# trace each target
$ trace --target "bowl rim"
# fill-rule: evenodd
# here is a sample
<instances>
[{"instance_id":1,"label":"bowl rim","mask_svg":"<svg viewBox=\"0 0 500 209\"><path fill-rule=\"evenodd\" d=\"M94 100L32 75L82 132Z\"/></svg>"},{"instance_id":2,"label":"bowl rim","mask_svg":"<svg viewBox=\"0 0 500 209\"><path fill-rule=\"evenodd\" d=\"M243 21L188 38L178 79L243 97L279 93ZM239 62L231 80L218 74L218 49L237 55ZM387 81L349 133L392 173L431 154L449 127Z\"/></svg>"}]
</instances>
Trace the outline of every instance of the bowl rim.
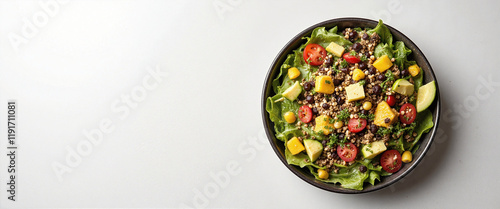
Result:
<instances>
[{"instance_id":1,"label":"bowl rim","mask_svg":"<svg viewBox=\"0 0 500 209\"><path fill-rule=\"evenodd\" d=\"M308 36L316 27L327 27L327 25L337 25L343 22L356 22L377 25L378 21L364 18L352 17L330 19L320 22L308 27L296 35L284 45L274 59L266 75L263 87L261 99L261 110L263 123L266 134L271 146L278 157L287 168L298 177L304 181L318 188L332 192L346 194L358 194L371 192L383 189L399 181L411 172L422 160L432 144L436 135L436 131L439 125L440 112L441 108L439 89L438 81L432 68L428 60L423 53L413 41L400 31L385 23L384 24L391 32L391 34L398 34L406 45L410 44L414 46L413 55L418 54L423 60L429 70L431 76L436 86L435 107L433 111L434 115L433 121L434 125L428 133L424 133L424 135L418 143L422 151L418 157L413 159L414 162L402 173L396 174L396 177L387 182L383 182L384 177L373 186L367 189L357 190L343 188L338 184L322 182L311 178L312 175L307 176L300 172L300 167L288 164L286 158L279 148L275 145L274 141L280 141L275 137L274 124L270 119L266 109L266 101L272 90L273 70L276 65L282 66L282 57L288 55L287 51L293 50L297 47L291 49L295 42L301 42L302 37ZM425 146L421 146L426 135L429 135L429 140Z\"/></svg>"}]
</instances>

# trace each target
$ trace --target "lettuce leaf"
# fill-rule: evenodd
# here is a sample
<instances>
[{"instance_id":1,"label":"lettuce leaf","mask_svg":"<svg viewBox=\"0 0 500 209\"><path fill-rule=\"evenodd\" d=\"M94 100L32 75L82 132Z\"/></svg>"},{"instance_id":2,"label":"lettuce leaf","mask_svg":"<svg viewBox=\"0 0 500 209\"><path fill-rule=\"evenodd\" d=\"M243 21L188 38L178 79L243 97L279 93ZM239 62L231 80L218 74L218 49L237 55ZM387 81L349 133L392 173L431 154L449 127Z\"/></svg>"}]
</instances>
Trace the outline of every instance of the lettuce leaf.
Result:
<instances>
[{"instance_id":1,"label":"lettuce leaf","mask_svg":"<svg viewBox=\"0 0 500 209\"><path fill-rule=\"evenodd\" d=\"M412 150L412 149L419 140L424 133L428 133L430 130L434 125L433 121L433 117L431 111L427 109L422 112L418 113L417 116L416 121L417 125L414 130L417 134L416 138L411 142L406 142L405 140L405 144L406 150Z\"/></svg>"},{"instance_id":2,"label":"lettuce leaf","mask_svg":"<svg viewBox=\"0 0 500 209\"><path fill-rule=\"evenodd\" d=\"M370 35L371 35L375 32L380 36L382 44L383 43L384 43L388 44L391 49L393 48L393 37L390 31L380 19L379 22L377 26L371 30L369 30L366 32Z\"/></svg>"},{"instance_id":3,"label":"lettuce leaf","mask_svg":"<svg viewBox=\"0 0 500 209\"><path fill-rule=\"evenodd\" d=\"M407 56L413 52L408 48L405 45L402 41L397 41L394 46L395 48L393 51L394 56L396 64L397 64L400 69L404 69L408 67L409 67L409 65L405 63L408 63Z\"/></svg>"}]
</instances>

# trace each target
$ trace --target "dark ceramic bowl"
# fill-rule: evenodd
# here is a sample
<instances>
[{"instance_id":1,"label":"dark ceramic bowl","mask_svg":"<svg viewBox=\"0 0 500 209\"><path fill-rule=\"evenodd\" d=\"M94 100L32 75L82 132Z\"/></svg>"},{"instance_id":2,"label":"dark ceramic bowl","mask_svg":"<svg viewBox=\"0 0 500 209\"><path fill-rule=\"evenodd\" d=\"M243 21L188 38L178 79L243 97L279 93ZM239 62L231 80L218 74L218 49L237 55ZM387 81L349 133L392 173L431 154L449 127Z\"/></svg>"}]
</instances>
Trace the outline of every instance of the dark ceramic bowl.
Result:
<instances>
[{"instance_id":1,"label":"dark ceramic bowl","mask_svg":"<svg viewBox=\"0 0 500 209\"><path fill-rule=\"evenodd\" d=\"M390 26L386 25L390 30L393 36L394 41L403 41L407 47L411 49L412 53L409 57L410 60L415 60L424 72L424 84L435 80L437 90L435 100L429 108L433 114L434 126L429 133L423 135L419 142L420 146L413 156L413 161L407 164L403 164L402 168L397 172L390 176L380 178L382 182L377 182L374 186L366 183L361 191L343 188L338 184L327 183L316 180L307 168L301 169L300 167L288 164L285 157L285 150L284 143L275 137L274 124L270 121L269 116L265 109L266 102L266 98L275 95L272 88L271 82L279 73L280 67L285 60L288 54L305 42L301 37L310 36L314 28L319 27L325 27L328 29L337 26L339 32L345 28L364 27L374 28L378 22L373 20L358 18L339 18L325 21L312 26L299 33L286 44L274 60L268 72L264 85L261 104L264 127L271 146L279 158L288 169L301 179L319 188L332 192L353 194L354 193L364 193L378 190L386 187L400 180L414 169L424 157L434 139L438 125L440 113L440 100L438 82L430 64L420 49L407 37L401 32Z\"/></svg>"}]
</instances>

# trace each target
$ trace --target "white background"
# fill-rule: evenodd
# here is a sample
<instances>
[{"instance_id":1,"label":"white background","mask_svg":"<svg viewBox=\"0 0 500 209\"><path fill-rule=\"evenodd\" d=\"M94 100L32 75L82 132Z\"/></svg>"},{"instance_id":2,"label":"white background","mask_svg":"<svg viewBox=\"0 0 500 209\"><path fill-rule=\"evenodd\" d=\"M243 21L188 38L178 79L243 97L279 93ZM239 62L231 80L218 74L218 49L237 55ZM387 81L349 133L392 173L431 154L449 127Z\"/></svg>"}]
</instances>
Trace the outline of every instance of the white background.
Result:
<instances>
[{"instance_id":1,"label":"white background","mask_svg":"<svg viewBox=\"0 0 500 209\"><path fill-rule=\"evenodd\" d=\"M180 207L243 208L500 208L497 189L500 185L498 158L498 112L500 74L498 68L500 40L500 3L493 1L314 1L268 1L228 0L180 1L82 1L60 2L46 9L42 6L46 1L0 1L0 139L0 208L62 208L85 207L175 208ZM296 34L313 24L337 17L360 17L383 20L411 38L425 54L434 69L440 85L443 117L439 125L441 132L424 161L403 181L380 191L359 195L345 195L327 192L311 186L292 174L275 155L263 133L260 104L263 82L271 62L282 47ZM15 203L7 199L7 138L6 128L8 100L17 100L17 190ZM91 145L84 133L97 130L104 119L113 128L103 135L101 142ZM68 165L67 156L85 145L84 156ZM71 171L57 176L53 165L64 165ZM161 77L152 78L150 72L160 70ZM121 100L132 95L129 106ZM23 35L31 23L35 30ZM492 80L495 84L488 84L480 80Z\"/></svg>"}]
</instances>

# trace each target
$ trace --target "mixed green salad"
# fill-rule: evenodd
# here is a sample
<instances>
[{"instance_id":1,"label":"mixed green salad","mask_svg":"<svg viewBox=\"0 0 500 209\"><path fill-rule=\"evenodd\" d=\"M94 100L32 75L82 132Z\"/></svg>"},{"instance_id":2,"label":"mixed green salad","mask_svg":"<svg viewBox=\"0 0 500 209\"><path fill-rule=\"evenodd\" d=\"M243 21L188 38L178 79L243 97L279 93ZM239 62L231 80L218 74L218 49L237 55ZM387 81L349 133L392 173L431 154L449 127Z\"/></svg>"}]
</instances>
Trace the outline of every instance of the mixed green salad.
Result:
<instances>
[{"instance_id":1,"label":"mixed green salad","mask_svg":"<svg viewBox=\"0 0 500 209\"><path fill-rule=\"evenodd\" d=\"M284 143L286 159L289 164L308 169L318 180L330 183L337 183L348 189L362 190L365 183L375 185L381 178L397 172L403 164L412 162L412 156L419 147L418 140L434 126L432 113L427 109L433 102L436 92L434 81L423 84L424 73L415 61L408 59L412 52L402 41L394 41L390 31L380 20L376 28L346 28L339 32L337 27L329 28L321 27L315 28L310 36L303 38L305 43L288 55L281 67L278 75L272 82L272 87L275 94L266 100L266 109L274 126L276 138Z\"/></svg>"}]
</instances>

